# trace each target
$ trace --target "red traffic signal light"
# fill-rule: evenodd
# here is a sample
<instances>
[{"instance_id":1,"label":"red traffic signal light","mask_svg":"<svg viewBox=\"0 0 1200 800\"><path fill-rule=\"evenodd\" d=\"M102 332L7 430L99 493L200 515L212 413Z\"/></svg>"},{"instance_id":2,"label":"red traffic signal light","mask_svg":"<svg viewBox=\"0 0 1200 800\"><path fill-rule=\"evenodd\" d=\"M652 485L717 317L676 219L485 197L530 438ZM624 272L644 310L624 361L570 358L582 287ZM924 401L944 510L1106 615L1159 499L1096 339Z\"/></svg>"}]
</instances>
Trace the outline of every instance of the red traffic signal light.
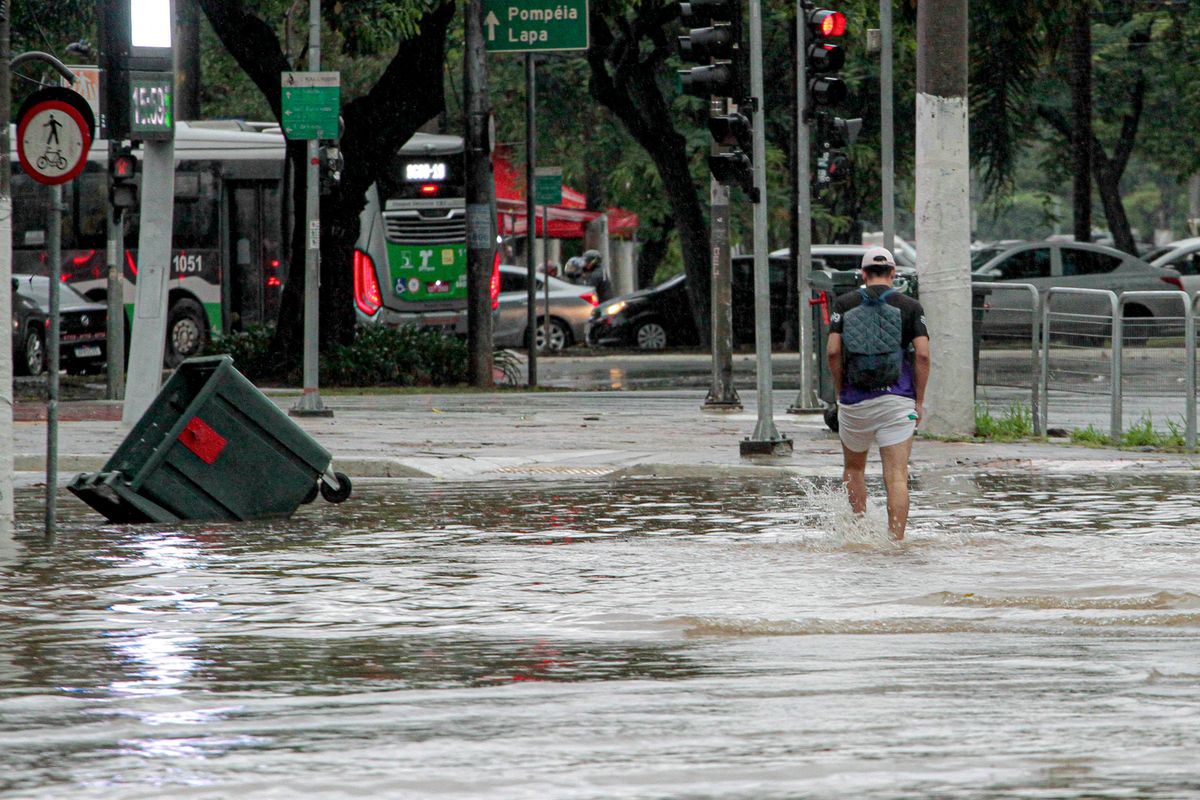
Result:
<instances>
[{"instance_id":1,"label":"red traffic signal light","mask_svg":"<svg viewBox=\"0 0 1200 800\"><path fill-rule=\"evenodd\" d=\"M809 16L809 24L814 34L829 37L841 36L845 34L847 23L846 17L842 12L825 10L813 10Z\"/></svg>"},{"instance_id":2,"label":"red traffic signal light","mask_svg":"<svg viewBox=\"0 0 1200 800\"><path fill-rule=\"evenodd\" d=\"M132 154L121 154L113 158L111 166L111 172L114 179L119 180L132 180L136 172L137 165L135 159Z\"/></svg>"}]
</instances>

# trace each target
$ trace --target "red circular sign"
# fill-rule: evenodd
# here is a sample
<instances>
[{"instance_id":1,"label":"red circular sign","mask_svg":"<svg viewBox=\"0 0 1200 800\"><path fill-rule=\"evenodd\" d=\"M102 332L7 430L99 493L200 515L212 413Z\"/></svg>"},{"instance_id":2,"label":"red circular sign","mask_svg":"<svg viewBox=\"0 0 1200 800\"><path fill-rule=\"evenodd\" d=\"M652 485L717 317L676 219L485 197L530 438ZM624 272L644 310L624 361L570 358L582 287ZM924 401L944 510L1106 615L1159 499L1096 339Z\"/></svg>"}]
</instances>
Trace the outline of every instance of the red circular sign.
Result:
<instances>
[{"instance_id":1,"label":"red circular sign","mask_svg":"<svg viewBox=\"0 0 1200 800\"><path fill-rule=\"evenodd\" d=\"M18 157L22 168L36 181L49 185L66 183L80 174L85 167L91 142L90 125L72 104L55 99L32 103L18 121L17 138Z\"/></svg>"}]
</instances>

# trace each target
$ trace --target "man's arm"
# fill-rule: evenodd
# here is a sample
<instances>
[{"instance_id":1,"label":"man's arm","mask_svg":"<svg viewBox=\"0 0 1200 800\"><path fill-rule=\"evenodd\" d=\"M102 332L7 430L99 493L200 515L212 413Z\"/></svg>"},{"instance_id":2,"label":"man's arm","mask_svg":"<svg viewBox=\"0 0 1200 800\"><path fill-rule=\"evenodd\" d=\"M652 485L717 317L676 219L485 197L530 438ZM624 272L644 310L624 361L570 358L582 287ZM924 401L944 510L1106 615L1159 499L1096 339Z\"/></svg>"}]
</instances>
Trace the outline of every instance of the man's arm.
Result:
<instances>
[{"instance_id":1,"label":"man's arm","mask_svg":"<svg viewBox=\"0 0 1200 800\"><path fill-rule=\"evenodd\" d=\"M914 357L914 380L916 411L918 418L918 424L923 416L923 408L925 392L931 366L929 344L929 338L925 336L920 336L913 339Z\"/></svg>"},{"instance_id":2,"label":"man's arm","mask_svg":"<svg viewBox=\"0 0 1200 800\"><path fill-rule=\"evenodd\" d=\"M827 351L827 360L833 383L835 397L840 396L843 378L842 337L840 333L831 332L828 336ZM927 341L925 338L926 346L926 354L928 354Z\"/></svg>"}]
</instances>

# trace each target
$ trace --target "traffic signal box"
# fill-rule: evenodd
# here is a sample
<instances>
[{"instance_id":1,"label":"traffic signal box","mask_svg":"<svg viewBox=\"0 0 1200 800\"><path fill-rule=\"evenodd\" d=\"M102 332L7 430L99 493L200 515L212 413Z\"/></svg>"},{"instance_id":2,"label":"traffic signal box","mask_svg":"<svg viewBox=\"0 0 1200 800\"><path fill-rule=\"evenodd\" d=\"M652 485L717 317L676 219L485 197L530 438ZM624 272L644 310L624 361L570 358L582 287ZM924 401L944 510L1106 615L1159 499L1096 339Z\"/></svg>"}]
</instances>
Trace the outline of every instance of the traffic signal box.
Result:
<instances>
[{"instance_id":1,"label":"traffic signal box","mask_svg":"<svg viewBox=\"0 0 1200 800\"><path fill-rule=\"evenodd\" d=\"M109 185L110 203L114 209L120 210L137 208L138 202L138 191L136 183L137 168L137 160L128 147L115 148L110 154L109 163Z\"/></svg>"},{"instance_id":2,"label":"traffic signal box","mask_svg":"<svg viewBox=\"0 0 1200 800\"><path fill-rule=\"evenodd\" d=\"M739 107L752 103L746 83L748 76L742 39L742 10L740 0L691 0L680 4L681 19L688 32L679 38L679 49L683 60L702 65L679 72L681 88L687 94L710 100L709 129L718 148L709 158L710 171L719 184L739 186L757 203L758 193L754 185L752 163L752 129L750 120L738 111L727 112L729 99Z\"/></svg>"},{"instance_id":3,"label":"traffic signal box","mask_svg":"<svg viewBox=\"0 0 1200 800\"><path fill-rule=\"evenodd\" d=\"M847 20L842 12L815 8L812 3L804 2L799 13L805 14L807 22L805 57L807 84L807 97L806 108L811 110L812 115L808 122L815 118L817 125L817 140L823 144L817 158L817 184L824 185L849 179L852 163L843 148L852 144L861 128L861 119L846 120L832 116L831 108L844 102L849 97L845 82L838 75L845 62L845 50L830 40L840 40L847 30Z\"/></svg>"}]
</instances>

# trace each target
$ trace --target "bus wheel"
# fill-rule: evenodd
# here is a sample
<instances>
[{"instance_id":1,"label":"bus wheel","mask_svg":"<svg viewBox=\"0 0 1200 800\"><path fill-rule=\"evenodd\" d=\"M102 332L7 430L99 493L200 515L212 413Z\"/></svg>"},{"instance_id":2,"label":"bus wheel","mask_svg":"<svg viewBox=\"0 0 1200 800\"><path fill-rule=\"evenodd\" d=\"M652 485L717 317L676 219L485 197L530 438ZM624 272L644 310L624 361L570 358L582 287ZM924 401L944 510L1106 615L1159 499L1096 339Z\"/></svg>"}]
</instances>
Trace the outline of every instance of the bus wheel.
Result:
<instances>
[{"instance_id":1,"label":"bus wheel","mask_svg":"<svg viewBox=\"0 0 1200 800\"><path fill-rule=\"evenodd\" d=\"M205 341L205 324L203 310L199 304L189 299L184 299L175 303L171 308L168 319L167 334L167 350L165 358L167 366L175 368L185 359L199 355Z\"/></svg>"}]
</instances>

